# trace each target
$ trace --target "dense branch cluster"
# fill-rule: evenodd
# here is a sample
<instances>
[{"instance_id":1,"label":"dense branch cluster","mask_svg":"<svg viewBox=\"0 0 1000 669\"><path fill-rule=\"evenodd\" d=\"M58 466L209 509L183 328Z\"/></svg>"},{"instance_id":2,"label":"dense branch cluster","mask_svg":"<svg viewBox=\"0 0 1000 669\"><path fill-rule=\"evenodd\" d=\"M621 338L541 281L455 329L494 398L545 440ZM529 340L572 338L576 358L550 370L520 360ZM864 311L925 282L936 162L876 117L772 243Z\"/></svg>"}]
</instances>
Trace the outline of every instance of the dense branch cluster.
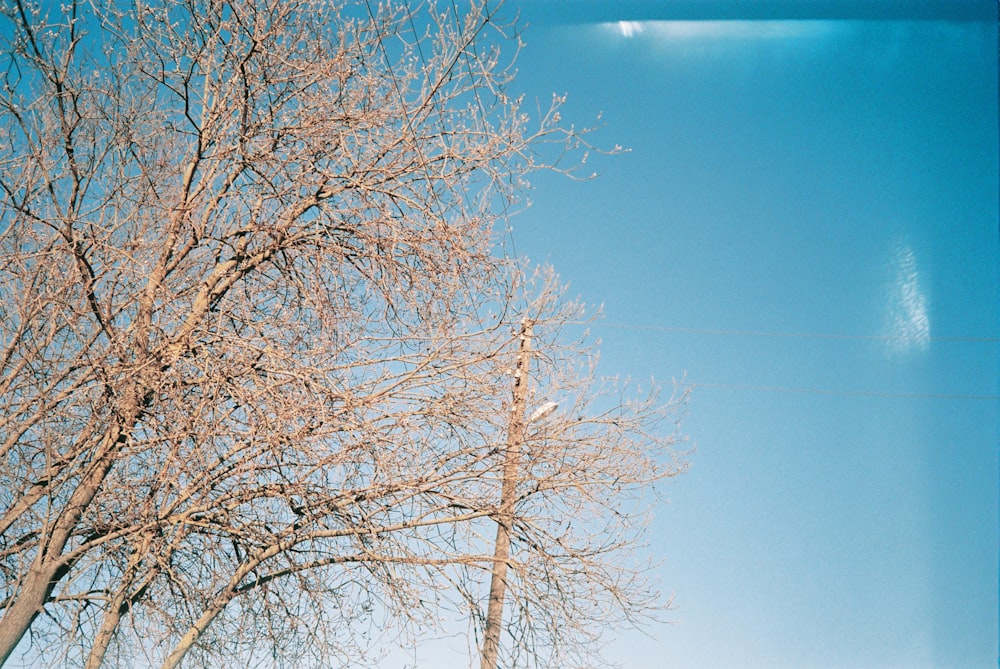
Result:
<instances>
[{"instance_id":1,"label":"dense branch cluster","mask_svg":"<svg viewBox=\"0 0 1000 669\"><path fill-rule=\"evenodd\" d=\"M0 665L15 653L51 666L227 666L258 662L278 666L347 666L365 656L374 626L412 634L457 610L476 631L482 623L506 436L518 322L530 317L538 334L530 387L562 404L559 414L526 432L512 532L505 658L522 665L586 660L594 630L658 603L628 559L642 530L634 521L651 483L675 473L673 405L606 394L594 380L587 350L565 340L562 325L581 317L550 275L525 276L523 264L496 253L496 234L546 141L572 150L578 137L559 126L556 110L530 123L506 92L505 46L514 40L487 5L342 4L328 0L155 0L149 3L75 2L57 9L17 0L3 4L0 77Z\"/></svg>"}]
</instances>

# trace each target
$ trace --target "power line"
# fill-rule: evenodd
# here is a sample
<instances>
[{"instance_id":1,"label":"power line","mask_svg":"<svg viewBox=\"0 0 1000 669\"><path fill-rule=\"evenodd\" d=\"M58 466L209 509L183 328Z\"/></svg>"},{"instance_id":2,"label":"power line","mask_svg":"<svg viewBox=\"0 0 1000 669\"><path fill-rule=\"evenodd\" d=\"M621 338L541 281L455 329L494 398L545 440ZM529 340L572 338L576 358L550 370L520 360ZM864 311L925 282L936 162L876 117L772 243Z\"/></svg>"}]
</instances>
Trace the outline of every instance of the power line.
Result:
<instances>
[{"instance_id":1,"label":"power line","mask_svg":"<svg viewBox=\"0 0 1000 669\"><path fill-rule=\"evenodd\" d=\"M614 323L599 321L570 321L572 325L602 326L622 329L659 331L689 334L701 334L721 336L740 336L749 337L848 340L898 341L904 337L888 335L867 335L832 333L788 332L778 332L747 330L738 330L707 328L698 328L674 326L645 325L622 323ZM932 337L921 338L922 341L986 343L1000 343L1000 338L994 337Z\"/></svg>"},{"instance_id":2,"label":"power line","mask_svg":"<svg viewBox=\"0 0 1000 669\"><path fill-rule=\"evenodd\" d=\"M700 334L718 336L737 336L746 337L876 341L891 342L901 338L884 335L866 335L835 333L783 332L648 325L591 321L570 321L571 325L602 326L623 329L657 331L687 334ZM918 399L938 399L992 401L1000 401L1000 395L991 395L948 393L927 393L829 389L788 386L774 386L753 384L711 383L690 382L681 384L689 388L709 388L838 396L872 397ZM928 337L925 341L980 343L998 343L1000 339L995 337Z\"/></svg>"},{"instance_id":3,"label":"power line","mask_svg":"<svg viewBox=\"0 0 1000 669\"><path fill-rule=\"evenodd\" d=\"M691 388L696 388L700 387L768 392L777 392L842 396L880 397L887 398L924 399L984 400L989 401L1000 401L1000 396L992 395L979 395L957 394L893 392L871 391L837 390L828 389L740 384L691 382L682 385Z\"/></svg>"}]
</instances>

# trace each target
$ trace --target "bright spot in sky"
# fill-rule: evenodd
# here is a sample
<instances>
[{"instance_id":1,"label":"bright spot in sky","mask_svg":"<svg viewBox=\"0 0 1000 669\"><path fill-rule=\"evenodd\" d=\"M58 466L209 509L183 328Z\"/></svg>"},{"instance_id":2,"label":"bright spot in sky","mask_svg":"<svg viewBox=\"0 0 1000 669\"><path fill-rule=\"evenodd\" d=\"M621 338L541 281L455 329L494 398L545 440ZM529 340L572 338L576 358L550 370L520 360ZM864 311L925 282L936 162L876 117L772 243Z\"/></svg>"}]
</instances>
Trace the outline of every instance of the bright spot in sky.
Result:
<instances>
[{"instance_id":1,"label":"bright spot in sky","mask_svg":"<svg viewBox=\"0 0 1000 669\"><path fill-rule=\"evenodd\" d=\"M911 246L905 241L899 241L893 247L890 270L891 274L886 315L886 326L890 347L898 353L904 353L914 350L925 350L930 344L930 323L927 300L918 269L916 256Z\"/></svg>"},{"instance_id":2,"label":"bright spot in sky","mask_svg":"<svg viewBox=\"0 0 1000 669\"><path fill-rule=\"evenodd\" d=\"M622 36L626 38L630 38L635 35L643 32L643 22L637 21L617 21L617 27Z\"/></svg>"},{"instance_id":3,"label":"bright spot in sky","mask_svg":"<svg viewBox=\"0 0 1000 669\"><path fill-rule=\"evenodd\" d=\"M834 22L818 20L653 20L651 21L620 21L602 24L604 28L626 38L630 38L645 34L653 38L674 40L703 39L779 39L814 37L826 34L832 29Z\"/></svg>"}]
</instances>

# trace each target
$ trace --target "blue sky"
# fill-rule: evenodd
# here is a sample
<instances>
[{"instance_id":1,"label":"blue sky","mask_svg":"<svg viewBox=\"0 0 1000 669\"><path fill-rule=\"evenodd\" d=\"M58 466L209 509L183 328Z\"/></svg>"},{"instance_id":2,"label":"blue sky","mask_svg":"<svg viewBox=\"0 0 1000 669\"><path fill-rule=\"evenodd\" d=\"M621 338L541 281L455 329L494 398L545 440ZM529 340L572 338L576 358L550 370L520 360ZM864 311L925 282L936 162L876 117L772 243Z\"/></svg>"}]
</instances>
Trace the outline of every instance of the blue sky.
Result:
<instances>
[{"instance_id":1,"label":"blue sky","mask_svg":"<svg viewBox=\"0 0 1000 669\"><path fill-rule=\"evenodd\" d=\"M627 669L974 669L998 666L998 489L1000 417L1000 241L998 235L997 5L991 0L508 0L527 25L514 89L546 105L553 93L568 96L562 116L579 127L595 125L595 145L630 149L618 155L592 154L587 164L599 177L578 182L552 173L534 176L531 207L512 220L515 252L553 265L581 300L604 309L592 333L602 341L601 373L663 383L682 378L693 390L683 425L691 451L689 472L668 484L669 499L652 521L649 546L661 590L676 595L669 622L614 638L607 655ZM416 649L402 661L422 667L465 667L471 663L465 640L449 637Z\"/></svg>"},{"instance_id":2,"label":"blue sky","mask_svg":"<svg viewBox=\"0 0 1000 669\"><path fill-rule=\"evenodd\" d=\"M581 300L603 307L602 372L670 383L675 376L695 385L684 426L694 451L690 472L669 487L671 503L658 511L651 540L662 588L677 595L672 624L650 628L653 638L628 634L611 646L611 655L627 668L991 667L997 664L998 450L998 184L996 3L987 2L620 2L526 0L517 5L528 26L516 85L529 99L568 94L564 118L582 127L597 121L596 144L631 148L625 155L590 157L599 178L579 183L549 174L535 178L531 209L513 220L516 251L555 266Z\"/></svg>"}]
</instances>

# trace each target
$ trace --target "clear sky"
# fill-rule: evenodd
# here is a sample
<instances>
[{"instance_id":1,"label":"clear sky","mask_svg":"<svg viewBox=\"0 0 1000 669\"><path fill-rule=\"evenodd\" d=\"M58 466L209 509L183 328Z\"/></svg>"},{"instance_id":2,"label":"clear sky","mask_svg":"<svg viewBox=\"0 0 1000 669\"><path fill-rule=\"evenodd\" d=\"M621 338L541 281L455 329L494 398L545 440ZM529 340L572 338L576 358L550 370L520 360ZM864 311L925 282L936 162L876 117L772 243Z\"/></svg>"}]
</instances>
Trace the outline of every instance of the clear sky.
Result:
<instances>
[{"instance_id":1,"label":"clear sky","mask_svg":"<svg viewBox=\"0 0 1000 669\"><path fill-rule=\"evenodd\" d=\"M602 342L601 372L670 384L675 377L694 387L684 423L691 469L666 487L670 500L652 520L650 547L662 591L676 595L670 623L618 637L607 654L626 669L974 669L998 667L998 480L1000 469L1000 241L998 237L998 27L995 0L507 0L527 25L514 88L545 105L554 93L567 96L563 117L578 126L598 125L591 138L598 146L630 148L621 155L592 154L586 166L600 176L577 182L552 174L535 175L531 207L512 221L515 251L552 264L583 302L603 306L604 319L590 329ZM415 650L403 661L432 669L457 669L471 664L465 640L451 638Z\"/></svg>"},{"instance_id":2,"label":"clear sky","mask_svg":"<svg viewBox=\"0 0 1000 669\"><path fill-rule=\"evenodd\" d=\"M997 666L998 538L998 202L997 27L995 2L621 2L525 0L517 5L527 23L517 85L531 99L568 94L564 117L582 127L600 119L597 145L630 147L624 156L592 156L587 166L601 173L594 181L574 182L552 176L536 177L531 209L514 220L516 252L553 264L584 302L604 305L602 371L668 383L683 375L695 387L684 425L694 451L689 473L669 486L670 504L659 511L651 535L661 588L676 595L675 624L653 627L654 639L629 634L611 647L611 655L627 668L975 668Z\"/></svg>"}]
</instances>

